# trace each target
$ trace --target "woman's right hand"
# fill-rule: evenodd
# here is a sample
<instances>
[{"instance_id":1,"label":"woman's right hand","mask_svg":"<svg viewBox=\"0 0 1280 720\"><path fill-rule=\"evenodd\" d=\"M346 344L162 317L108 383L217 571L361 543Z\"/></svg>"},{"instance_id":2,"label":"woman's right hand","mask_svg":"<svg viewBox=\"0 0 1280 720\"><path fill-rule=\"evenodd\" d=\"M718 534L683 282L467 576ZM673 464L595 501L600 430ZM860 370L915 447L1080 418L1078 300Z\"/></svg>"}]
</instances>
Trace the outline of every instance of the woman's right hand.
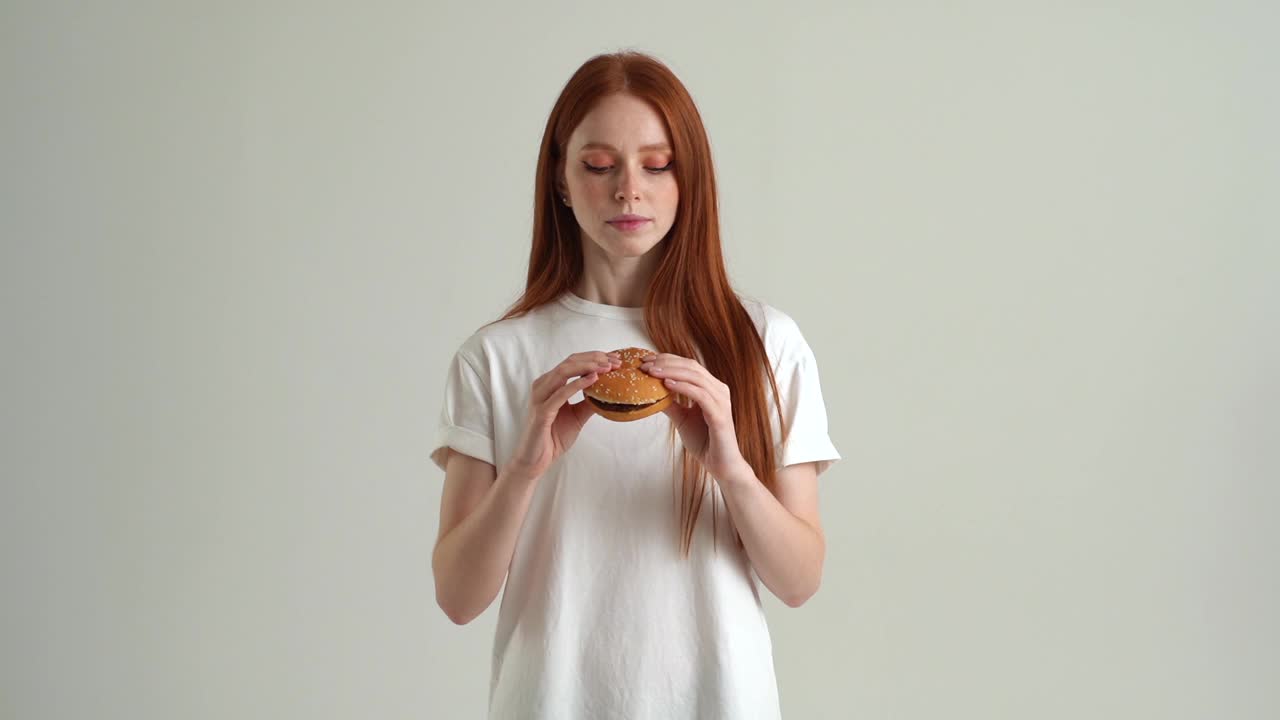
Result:
<instances>
[{"instance_id":1,"label":"woman's right hand","mask_svg":"<svg viewBox=\"0 0 1280 720\"><path fill-rule=\"evenodd\" d=\"M551 370L534 381L531 387L530 400L520 438L509 463L509 470L530 479L541 477L553 462L571 447L588 419L594 414L585 398L577 403L567 403L570 397L594 383L601 372L607 372L621 366L621 360L617 353L587 352L571 355Z\"/></svg>"}]
</instances>

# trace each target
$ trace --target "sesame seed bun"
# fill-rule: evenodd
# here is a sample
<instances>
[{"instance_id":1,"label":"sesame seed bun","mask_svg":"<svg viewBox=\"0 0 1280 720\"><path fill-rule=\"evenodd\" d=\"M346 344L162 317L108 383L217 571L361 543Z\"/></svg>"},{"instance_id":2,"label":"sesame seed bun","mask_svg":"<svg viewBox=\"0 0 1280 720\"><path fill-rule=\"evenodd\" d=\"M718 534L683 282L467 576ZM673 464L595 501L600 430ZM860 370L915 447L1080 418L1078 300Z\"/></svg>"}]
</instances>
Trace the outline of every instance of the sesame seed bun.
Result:
<instances>
[{"instance_id":1,"label":"sesame seed bun","mask_svg":"<svg viewBox=\"0 0 1280 720\"><path fill-rule=\"evenodd\" d=\"M641 348L631 347L615 351L621 356L622 364L618 369L600 375L596 381L584 390L584 395L594 413L613 421L624 422L641 419L662 411L671 404L673 397L661 380L650 375L639 369L644 356L657 353Z\"/></svg>"}]
</instances>

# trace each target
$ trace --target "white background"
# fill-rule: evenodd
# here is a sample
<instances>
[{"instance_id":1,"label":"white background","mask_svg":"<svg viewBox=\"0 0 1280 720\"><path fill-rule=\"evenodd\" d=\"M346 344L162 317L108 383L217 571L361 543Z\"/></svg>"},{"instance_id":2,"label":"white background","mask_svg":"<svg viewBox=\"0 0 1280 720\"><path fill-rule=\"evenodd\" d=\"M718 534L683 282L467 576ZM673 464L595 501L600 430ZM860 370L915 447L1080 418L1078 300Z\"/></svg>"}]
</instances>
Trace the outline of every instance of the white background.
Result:
<instances>
[{"instance_id":1,"label":"white background","mask_svg":"<svg viewBox=\"0 0 1280 720\"><path fill-rule=\"evenodd\" d=\"M497 603L471 625L456 628L435 605L430 563L443 475L427 459L452 351L518 296L528 259L535 155L552 101L575 68L596 52L638 48L663 58L690 88L713 141L731 278L796 319L818 357L834 441L845 459L821 479L828 558L821 592L798 610L767 597L783 710L788 718L1273 718L1278 716L1280 428L1280 157L1275 4L1207 2L1091 3L834 3L829 7L765 3L521 4L6 2L0 17L3 449L0 507L0 716L7 718L482 718Z\"/></svg>"}]
</instances>

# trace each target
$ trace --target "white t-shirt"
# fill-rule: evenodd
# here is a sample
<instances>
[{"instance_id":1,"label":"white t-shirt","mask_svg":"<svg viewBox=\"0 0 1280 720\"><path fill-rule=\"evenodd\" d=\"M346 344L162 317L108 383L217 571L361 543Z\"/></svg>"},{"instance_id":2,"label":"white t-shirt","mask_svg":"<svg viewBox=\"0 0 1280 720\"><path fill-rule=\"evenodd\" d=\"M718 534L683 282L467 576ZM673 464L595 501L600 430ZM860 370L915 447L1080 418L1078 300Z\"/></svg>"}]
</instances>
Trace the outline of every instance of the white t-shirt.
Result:
<instances>
[{"instance_id":1,"label":"white t-shirt","mask_svg":"<svg viewBox=\"0 0 1280 720\"><path fill-rule=\"evenodd\" d=\"M676 488L666 414L620 424L592 416L571 448L553 464L537 484L514 551L500 606L491 667L489 718L735 720L780 717L771 642L759 595L761 584L736 541L724 500L714 482L709 483L688 559L679 550ZM443 469L449 447L502 468L517 444L533 381L573 353L637 347L655 349L643 327L643 309L598 304L570 293L531 312L482 328L464 342L451 362L432 460ZM778 446L779 467L815 460L820 473L841 457L830 440L815 358L793 319L773 307L740 297L759 329L775 373L785 414L793 428L786 447ZM776 415L772 414L776 442L780 438Z\"/></svg>"}]
</instances>

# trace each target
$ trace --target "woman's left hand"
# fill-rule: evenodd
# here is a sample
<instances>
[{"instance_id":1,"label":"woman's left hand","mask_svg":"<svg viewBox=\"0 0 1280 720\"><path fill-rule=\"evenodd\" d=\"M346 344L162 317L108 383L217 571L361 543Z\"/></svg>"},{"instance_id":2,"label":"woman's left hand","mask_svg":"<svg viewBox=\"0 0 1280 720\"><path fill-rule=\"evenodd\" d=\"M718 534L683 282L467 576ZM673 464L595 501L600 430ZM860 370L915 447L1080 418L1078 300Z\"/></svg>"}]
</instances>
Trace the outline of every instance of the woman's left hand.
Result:
<instances>
[{"instance_id":1,"label":"woman's left hand","mask_svg":"<svg viewBox=\"0 0 1280 720\"><path fill-rule=\"evenodd\" d=\"M692 407L686 408L678 402L673 402L663 411L674 423L685 447L697 457L712 476L719 480L748 465L741 453L736 436L729 388L695 360L667 353L661 353L644 357L641 370L663 381L668 390L692 399Z\"/></svg>"}]
</instances>

